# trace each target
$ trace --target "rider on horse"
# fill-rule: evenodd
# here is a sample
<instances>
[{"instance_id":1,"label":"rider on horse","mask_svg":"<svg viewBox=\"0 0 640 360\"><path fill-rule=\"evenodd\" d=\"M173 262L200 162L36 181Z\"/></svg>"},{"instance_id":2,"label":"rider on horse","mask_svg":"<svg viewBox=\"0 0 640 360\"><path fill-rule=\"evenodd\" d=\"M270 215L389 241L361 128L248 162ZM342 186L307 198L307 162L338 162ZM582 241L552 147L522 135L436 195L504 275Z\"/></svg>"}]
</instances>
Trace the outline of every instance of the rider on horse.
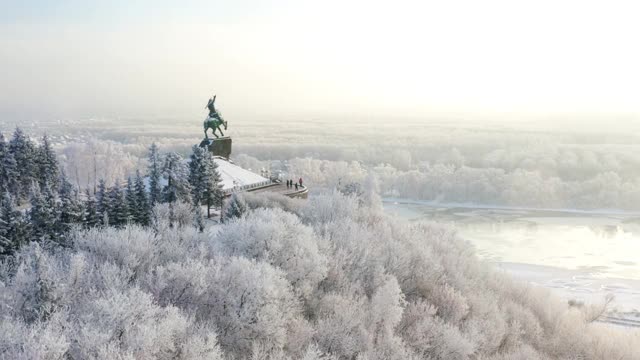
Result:
<instances>
[{"instance_id":1,"label":"rider on horse","mask_svg":"<svg viewBox=\"0 0 640 360\"><path fill-rule=\"evenodd\" d=\"M209 128L213 129L213 134L217 139L218 137L215 131L219 130L221 135L224 136L224 134L221 129L219 125L223 125L225 130L227 129L227 123L222 117L215 109L215 104L216 94L208 101L207 107L209 110L209 114L207 118L204 122L204 126L205 138L208 139L207 132Z\"/></svg>"}]
</instances>

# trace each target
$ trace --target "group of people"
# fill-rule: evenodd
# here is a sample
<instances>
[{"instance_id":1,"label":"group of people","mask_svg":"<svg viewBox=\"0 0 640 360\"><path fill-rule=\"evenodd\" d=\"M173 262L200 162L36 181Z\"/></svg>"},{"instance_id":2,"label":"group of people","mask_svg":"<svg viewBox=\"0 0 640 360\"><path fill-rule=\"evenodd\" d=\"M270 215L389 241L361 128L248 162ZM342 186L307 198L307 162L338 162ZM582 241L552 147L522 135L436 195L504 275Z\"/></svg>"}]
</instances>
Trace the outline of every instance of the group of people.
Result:
<instances>
[{"instance_id":1,"label":"group of people","mask_svg":"<svg viewBox=\"0 0 640 360\"><path fill-rule=\"evenodd\" d=\"M287 180L286 182L287 188L291 188L295 187L295 189L296 191L303 186L303 181L301 177L298 181L299 182L294 182L294 180Z\"/></svg>"}]
</instances>

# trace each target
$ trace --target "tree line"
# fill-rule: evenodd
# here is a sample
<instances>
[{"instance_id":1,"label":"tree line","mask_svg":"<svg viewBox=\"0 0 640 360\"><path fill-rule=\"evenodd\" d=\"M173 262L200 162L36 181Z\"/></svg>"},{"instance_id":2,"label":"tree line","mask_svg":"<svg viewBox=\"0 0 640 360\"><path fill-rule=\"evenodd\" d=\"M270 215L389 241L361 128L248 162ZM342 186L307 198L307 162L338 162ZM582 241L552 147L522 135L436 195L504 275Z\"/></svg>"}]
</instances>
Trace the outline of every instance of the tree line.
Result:
<instances>
[{"instance_id":1,"label":"tree line","mask_svg":"<svg viewBox=\"0 0 640 360\"><path fill-rule=\"evenodd\" d=\"M0 230L0 256L12 255L21 245L31 242L50 242L64 246L68 244L67 234L73 226L88 228L103 226L123 227L128 224L152 226L154 218L154 208L157 204L168 203L170 227L175 223L174 207L177 202L191 204L193 211L193 224L201 231L205 228L201 206L207 206L207 217L211 217L211 208L223 208L224 197L217 165L211 153L195 145L188 162L177 153L161 154L155 142L149 149L146 173L136 170L135 175L108 185L104 179L100 179L94 188L80 189L72 185L62 168L49 139L45 134L37 144L17 127L9 141L0 133ZM238 216L236 203L229 216Z\"/></svg>"}]
</instances>

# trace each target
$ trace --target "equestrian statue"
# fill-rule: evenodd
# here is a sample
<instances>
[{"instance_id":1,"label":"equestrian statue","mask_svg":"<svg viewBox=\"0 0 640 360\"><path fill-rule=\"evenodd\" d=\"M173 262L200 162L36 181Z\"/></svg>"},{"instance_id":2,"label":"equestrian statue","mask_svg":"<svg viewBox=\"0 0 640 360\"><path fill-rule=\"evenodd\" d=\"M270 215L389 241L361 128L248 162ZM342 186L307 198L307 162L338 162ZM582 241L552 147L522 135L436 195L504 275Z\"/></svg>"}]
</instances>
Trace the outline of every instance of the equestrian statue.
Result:
<instances>
[{"instance_id":1,"label":"equestrian statue","mask_svg":"<svg viewBox=\"0 0 640 360\"><path fill-rule=\"evenodd\" d=\"M205 139L209 139L207 133L209 129L213 129L213 134L216 138L220 137L216 134L216 130L220 132L221 136L225 136L220 126L224 126L224 130L227 130L227 121L224 120L219 112L215 110L215 106L216 94L212 98L210 98L206 107L209 109L209 113L208 117L204 120L204 127Z\"/></svg>"}]
</instances>

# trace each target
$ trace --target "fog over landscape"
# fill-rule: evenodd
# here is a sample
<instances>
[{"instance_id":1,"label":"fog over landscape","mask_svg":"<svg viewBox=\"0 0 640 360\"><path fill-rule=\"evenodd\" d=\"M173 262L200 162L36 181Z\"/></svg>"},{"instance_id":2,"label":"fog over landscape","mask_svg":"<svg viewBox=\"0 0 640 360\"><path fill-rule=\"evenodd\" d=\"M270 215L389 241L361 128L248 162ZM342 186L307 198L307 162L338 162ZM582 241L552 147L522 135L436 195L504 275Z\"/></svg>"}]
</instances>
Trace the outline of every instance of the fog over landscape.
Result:
<instances>
[{"instance_id":1,"label":"fog over landscape","mask_svg":"<svg viewBox=\"0 0 640 360\"><path fill-rule=\"evenodd\" d=\"M178 5L168 1L43 1L7 4L0 21L0 359L511 359L640 359L640 61L640 50L634 45L639 6L628 1L445 2L417 1L187 1ZM200 148L208 98L215 94L217 114L224 117L224 134L233 140L231 163L265 177L266 182L303 179L308 199L294 199L271 192L222 191L220 159Z\"/></svg>"}]
</instances>

